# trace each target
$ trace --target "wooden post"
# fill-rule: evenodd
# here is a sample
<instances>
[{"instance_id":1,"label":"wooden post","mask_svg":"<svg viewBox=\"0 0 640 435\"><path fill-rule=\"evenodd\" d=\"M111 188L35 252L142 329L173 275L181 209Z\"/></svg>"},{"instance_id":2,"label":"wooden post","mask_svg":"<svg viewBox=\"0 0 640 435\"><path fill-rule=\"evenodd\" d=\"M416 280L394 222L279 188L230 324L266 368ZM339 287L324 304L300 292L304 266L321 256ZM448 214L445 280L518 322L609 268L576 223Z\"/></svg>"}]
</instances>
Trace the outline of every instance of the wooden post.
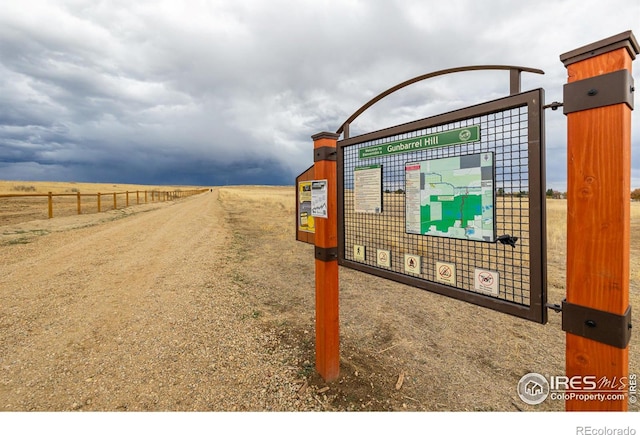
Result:
<instances>
[{"instance_id":1,"label":"wooden post","mask_svg":"<svg viewBox=\"0 0 640 435\"><path fill-rule=\"evenodd\" d=\"M130 206L129 205L129 193L130 192L126 191L126 207Z\"/></svg>"},{"instance_id":2,"label":"wooden post","mask_svg":"<svg viewBox=\"0 0 640 435\"><path fill-rule=\"evenodd\" d=\"M574 385L580 385L585 376L594 376L597 382L605 379L613 383L598 387L602 389L617 390L621 382L628 383L629 345L613 345L591 335L596 329L610 336L611 326L625 332L626 320L620 322L629 307L631 107L624 100L632 91L627 83L627 70L630 77L632 60L638 52L638 44L630 31L578 49L559 56L567 69L568 83L565 87L564 110L567 116L568 150L568 189L566 306L586 311L585 316L577 319L563 307L563 330L568 331L566 335L566 377L577 379ZM622 400L566 400L565 405L566 411L625 411L628 407L628 399ZM598 323L592 319L599 311L616 315ZM572 329L568 327L572 320L577 320L577 328Z\"/></svg>"},{"instance_id":3,"label":"wooden post","mask_svg":"<svg viewBox=\"0 0 640 435\"><path fill-rule=\"evenodd\" d=\"M113 206L114 210L117 209L117 203L116 194L114 191L113 196Z\"/></svg>"},{"instance_id":4,"label":"wooden post","mask_svg":"<svg viewBox=\"0 0 640 435\"><path fill-rule=\"evenodd\" d=\"M327 218L315 217L315 262L316 294L316 369L325 381L332 381L338 378L340 362L339 349L339 290L337 248L338 244L337 235L337 187L336 164L336 146L339 135L332 133L323 132L312 136L314 143L314 172L316 180L327 180Z\"/></svg>"},{"instance_id":5,"label":"wooden post","mask_svg":"<svg viewBox=\"0 0 640 435\"><path fill-rule=\"evenodd\" d=\"M97 211L100 212L101 212L101 195L99 191L97 194Z\"/></svg>"},{"instance_id":6,"label":"wooden post","mask_svg":"<svg viewBox=\"0 0 640 435\"><path fill-rule=\"evenodd\" d=\"M139 191L136 191L136 204L139 205L140 203L140 198Z\"/></svg>"},{"instance_id":7,"label":"wooden post","mask_svg":"<svg viewBox=\"0 0 640 435\"><path fill-rule=\"evenodd\" d=\"M77 214L80 215L81 213L81 196L80 192L77 192Z\"/></svg>"},{"instance_id":8,"label":"wooden post","mask_svg":"<svg viewBox=\"0 0 640 435\"><path fill-rule=\"evenodd\" d=\"M53 205L52 192L48 192L48 217L49 219L53 218Z\"/></svg>"}]
</instances>

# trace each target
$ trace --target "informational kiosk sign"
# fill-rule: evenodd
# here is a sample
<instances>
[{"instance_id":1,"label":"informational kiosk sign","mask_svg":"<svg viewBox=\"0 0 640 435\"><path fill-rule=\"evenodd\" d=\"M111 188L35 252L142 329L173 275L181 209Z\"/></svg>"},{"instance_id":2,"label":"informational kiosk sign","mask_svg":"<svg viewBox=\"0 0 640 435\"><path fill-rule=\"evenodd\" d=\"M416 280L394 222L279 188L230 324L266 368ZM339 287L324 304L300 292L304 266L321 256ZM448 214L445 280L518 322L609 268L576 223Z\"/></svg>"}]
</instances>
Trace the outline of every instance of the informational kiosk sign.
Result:
<instances>
[{"instance_id":1,"label":"informational kiosk sign","mask_svg":"<svg viewBox=\"0 0 640 435\"><path fill-rule=\"evenodd\" d=\"M468 108L342 140L337 142L338 200L338 258L341 265L542 323L547 322L546 295L544 148L542 133L544 93L541 89L514 95Z\"/></svg>"}]
</instances>

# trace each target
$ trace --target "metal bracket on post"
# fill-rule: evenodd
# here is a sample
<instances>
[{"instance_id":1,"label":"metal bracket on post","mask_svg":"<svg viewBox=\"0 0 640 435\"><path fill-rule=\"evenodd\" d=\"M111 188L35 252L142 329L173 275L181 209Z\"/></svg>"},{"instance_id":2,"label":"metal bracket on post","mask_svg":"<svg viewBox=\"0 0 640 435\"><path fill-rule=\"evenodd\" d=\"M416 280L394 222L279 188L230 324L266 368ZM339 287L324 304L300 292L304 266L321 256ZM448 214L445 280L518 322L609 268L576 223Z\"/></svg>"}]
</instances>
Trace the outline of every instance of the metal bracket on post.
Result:
<instances>
[{"instance_id":1,"label":"metal bracket on post","mask_svg":"<svg viewBox=\"0 0 640 435\"><path fill-rule=\"evenodd\" d=\"M335 147L320 147L314 149L314 162L323 161L327 160L330 161L337 161L337 153Z\"/></svg>"},{"instance_id":2,"label":"metal bracket on post","mask_svg":"<svg viewBox=\"0 0 640 435\"><path fill-rule=\"evenodd\" d=\"M577 81L564 85L564 103L563 108L564 114L601 107L623 103L628 105L633 111L633 102L634 82L632 75L628 70L625 69L614 72Z\"/></svg>"},{"instance_id":3,"label":"metal bracket on post","mask_svg":"<svg viewBox=\"0 0 640 435\"><path fill-rule=\"evenodd\" d=\"M338 248L336 247L324 248L316 246L315 249L315 259L322 261L333 261L338 259Z\"/></svg>"},{"instance_id":4,"label":"metal bracket on post","mask_svg":"<svg viewBox=\"0 0 640 435\"><path fill-rule=\"evenodd\" d=\"M631 335L631 307L629 306L624 315L620 315L574 304L568 303L565 299L562 303L562 330L566 332L620 348L625 349L629 343Z\"/></svg>"}]
</instances>

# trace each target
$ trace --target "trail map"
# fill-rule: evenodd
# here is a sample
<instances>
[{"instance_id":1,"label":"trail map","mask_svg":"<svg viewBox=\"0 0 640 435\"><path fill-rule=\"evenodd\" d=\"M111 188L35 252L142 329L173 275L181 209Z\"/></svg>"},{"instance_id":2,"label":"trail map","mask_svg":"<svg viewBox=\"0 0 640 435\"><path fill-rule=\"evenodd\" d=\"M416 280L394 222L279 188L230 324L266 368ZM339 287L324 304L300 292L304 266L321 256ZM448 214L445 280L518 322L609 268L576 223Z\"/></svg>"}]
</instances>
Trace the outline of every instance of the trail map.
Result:
<instances>
[{"instance_id":1,"label":"trail map","mask_svg":"<svg viewBox=\"0 0 640 435\"><path fill-rule=\"evenodd\" d=\"M492 152L452 157L405 164L406 202L406 233L492 242L495 241L494 172L494 157Z\"/></svg>"}]
</instances>

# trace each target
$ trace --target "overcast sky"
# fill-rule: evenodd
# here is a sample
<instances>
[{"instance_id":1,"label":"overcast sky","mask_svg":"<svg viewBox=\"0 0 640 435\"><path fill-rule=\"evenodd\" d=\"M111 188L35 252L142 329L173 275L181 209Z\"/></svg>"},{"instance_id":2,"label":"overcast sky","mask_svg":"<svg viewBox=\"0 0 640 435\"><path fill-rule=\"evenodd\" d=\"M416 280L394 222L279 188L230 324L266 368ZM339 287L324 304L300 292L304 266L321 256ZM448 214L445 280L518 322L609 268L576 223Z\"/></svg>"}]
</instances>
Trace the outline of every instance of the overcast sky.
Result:
<instances>
[{"instance_id":1,"label":"overcast sky","mask_svg":"<svg viewBox=\"0 0 640 435\"><path fill-rule=\"evenodd\" d=\"M640 2L636 0L546 0L524 1L490 0L361 0L204 0L68 1L0 0L0 179L163 184L293 184L295 176L313 163L311 135L324 131L336 131L349 115L378 93L415 76L447 68L487 64L517 65L542 69L546 75L523 74L522 90L545 88L546 102L561 101L567 71L558 57L565 52L631 29L640 38ZM404 89L373 106L352 125L351 136L505 96L509 91L508 71L460 73L434 79ZM566 191L566 118L561 111L547 111L547 187ZM640 187L640 109L632 114L632 187Z\"/></svg>"}]
</instances>

